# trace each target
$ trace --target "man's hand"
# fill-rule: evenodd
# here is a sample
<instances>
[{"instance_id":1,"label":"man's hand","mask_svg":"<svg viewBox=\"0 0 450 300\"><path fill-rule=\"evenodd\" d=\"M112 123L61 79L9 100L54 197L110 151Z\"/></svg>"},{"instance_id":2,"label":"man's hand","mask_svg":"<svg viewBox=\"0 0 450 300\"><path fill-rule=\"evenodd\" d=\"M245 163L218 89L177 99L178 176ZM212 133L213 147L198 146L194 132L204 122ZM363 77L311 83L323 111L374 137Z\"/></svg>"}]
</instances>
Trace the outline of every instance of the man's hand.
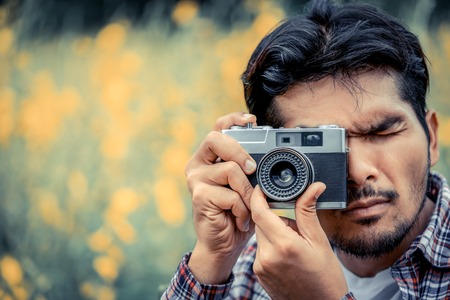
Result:
<instances>
[{"instance_id":1,"label":"man's hand","mask_svg":"<svg viewBox=\"0 0 450 300\"><path fill-rule=\"evenodd\" d=\"M271 211L259 187L255 188L251 200L251 212L254 223L258 245L254 268L255 273L258 277L260 283L273 299L328 299L339 299L346 294L348 289L340 264L333 251L324 232L321 227L316 214L316 200L325 189L325 185L321 183L312 183L296 202L295 212L296 220L281 218Z\"/></svg>"},{"instance_id":2,"label":"man's hand","mask_svg":"<svg viewBox=\"0 0 450 300\"><path fill-rule=\"evenodd\" d=\"M245 245L254 232L249 209L250 205L250 199L253 189L247 177L256 170L256 164L249 154L232 138L221 133L220 129L227 129L233 125L244 125L257 122L255 116L242 113L234 113L218 119L214 131L210 132L203 141L186 166L186 173L188 186L192 195L194 224L198 240L189 261L189 267L196 278L200 283L216 284L225 282L231 274L231 270Z\"/></svg>"}]
</instances>

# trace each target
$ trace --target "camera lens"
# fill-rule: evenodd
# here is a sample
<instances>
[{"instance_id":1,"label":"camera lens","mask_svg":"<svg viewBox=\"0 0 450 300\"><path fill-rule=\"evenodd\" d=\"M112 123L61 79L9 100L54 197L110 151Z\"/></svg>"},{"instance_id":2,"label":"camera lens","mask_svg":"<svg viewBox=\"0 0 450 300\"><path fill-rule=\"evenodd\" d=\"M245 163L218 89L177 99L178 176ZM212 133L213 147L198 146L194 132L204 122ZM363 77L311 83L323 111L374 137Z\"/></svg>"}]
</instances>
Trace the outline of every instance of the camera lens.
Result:
<instances>
[{"instance_id":1,"label":"camera lens","mask_svg":"<svg viewBox=\"0 0 450 300\"><path fill-rule=\"evenodd\" d=\"M298 197L313 180L313 170L309 159L303 154L290 148L276 148L264 155L258 165L257 174L257 178L258 182L266 196L275 201L288 201Z\"/></svg>"},{"instance_id":2,"label":"camera lens","mask_svg":"<svg viewBox=\"0 0 450 300\"><path fill-rule=\"evenodd\" d=\"M279 187L282 188L288 187L294 183L297 176L297 173L294 166L288 162L284 161L285 162L276 163L273 167L271 174L271 179L274 184Z\"/></svg>"}]
</instances>

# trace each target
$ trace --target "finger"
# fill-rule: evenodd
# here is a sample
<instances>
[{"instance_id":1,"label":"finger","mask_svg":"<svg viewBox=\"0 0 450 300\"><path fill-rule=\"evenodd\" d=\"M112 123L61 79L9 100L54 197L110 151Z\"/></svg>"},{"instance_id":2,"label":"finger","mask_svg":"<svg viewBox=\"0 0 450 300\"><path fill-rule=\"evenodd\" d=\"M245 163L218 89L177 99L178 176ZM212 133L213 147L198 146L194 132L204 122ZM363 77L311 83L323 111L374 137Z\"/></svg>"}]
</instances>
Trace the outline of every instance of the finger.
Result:
<instances>
[{"instance_id":1,"label":"finger","mask_svg":"<svg viewBox=\"0 0 450 300\"><path fill-rule=\"evenodd\" d=\"M200 209L195 209L196 213L203 216L208 214L210 212L209 218L210 217L217 219L217 215L227 211L232 215L235 223L239 230L245 232L249 231L250 227L250 221L251 219L249 210L238 193L228 188L219 186L212 186L204 184L199 186L197 186L192 195L193 202L193 206ZM207 209L208 206L216 208L212 211Z\"/></svg>"},{"instance_id":2,"label":"finger","mask_svg":"<svg viewBox=\"0 0 450 300\"><path fill-rule=\"evenodd\" d=\"M253 187L250 182L246 174L244 174L238 165L234 162L225 162L223 163L217 164L218 171L212 175L212 180L221 185L227 185L233 190L237 192L243 200L248 209L250 209L250 202L251 196L253 192ZM226 177L224 175L225 173Z\"/></svg>"},{"instance_id":3,"label":"finger","mask_svg":"<svg viewBox=\"0 0 450 300\"><path fill-rule=\"evenodd\" d=\"M287 231L286 230L287 226L280 217L270 210L270 209L264 195L259 187L260 186L256 186L251 197L250 203L252 220L255 224L269 241L273 241L282 236L286 235Z\"/></svg>"},{"instance_id":4,"label":"finger","mask_svg":"<svg viewBox=\"0 0 450 300\"><path fill-rule=\"evenodd\" d=\"M216 131L212 131L205 138L187 165L186 172L187 172L191 169L203 164L214 164L219 157L224 161L235 161L247 175L254 172L256 168L256 164L252 157L242 147L236 140L231 137Z\"/></svg>"},{"instance_id":5,"label":"finger","mask_svg":"<svg viewBox=\"0 0 450 300\"><path fill-rule=\"evenodd\" d=\"M237 163L230 161L199 167L194 171L190 172L187 178L187 182L190 189L199 182L205 182L210 185L227 186L238 193L243 200L246 206L250 209L250 199L253 192L253 188L246 174L245 174Z\"/></svg>"},{"instance_id":6,"label":"finger","mask_svg":"<svg viewBox=\"0 0 450 300\"><path fill-rule=\"evenodd\" d=\"M216 205L226 211L229 211L232 215L237 228L242 232L247 232L250 230L251 214L249 210L242 200L237 194L238 193L233 193L229 190L224 192L223 197L219 197L215 202Z\"/></svg>"},{"instance_id":7,"label":"finger","mask_svg":"<svg viewBox=\"0 0 450 300\"><path fill-rule=\"evenodd\" d=\"M315 182L309 186L305 192L297 200L295 206L295 213L297 226L300 233L303 237L311 239L315 237L323 235L323 231L317 216L316 209L316 204L319 197L324 191L326 188L325 184L319 182Z\"/></svg>"},{"instance_id":8,"label":"finger","mask_svg":"<svg viewBox=\"0 0 450 300\"><path fill-rule=\"evenodd\" d=\"M235 125L244 126L248 123L253 123L251 124L256 125L256 116L254 115L242 112L234 112L219 118L216 122L214 128L215 131L220 131L224 129L229 129L230 127Z\"/></svg>"}]
</instances>

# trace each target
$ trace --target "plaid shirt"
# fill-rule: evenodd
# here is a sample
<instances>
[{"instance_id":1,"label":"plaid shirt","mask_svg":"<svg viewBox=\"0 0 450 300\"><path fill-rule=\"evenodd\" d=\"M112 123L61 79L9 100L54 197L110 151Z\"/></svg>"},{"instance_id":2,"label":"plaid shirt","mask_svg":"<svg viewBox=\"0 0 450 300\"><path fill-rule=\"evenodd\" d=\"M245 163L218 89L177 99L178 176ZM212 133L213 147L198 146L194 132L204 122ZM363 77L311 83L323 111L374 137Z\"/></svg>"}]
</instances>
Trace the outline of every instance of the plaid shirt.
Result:
<instances>
[{"instance_id":1,"label":"plaid shirt","mask_svg":"<svg viewBox=\"0 0 450 300\"><path fill-rule=\"evenodd\" d=\"M428 197L436 202L435 210L425 231L419 235L408 249L391 268L391 274L399 286L403 299L450 299L450 191L445 179L435 172L430 179L431 184L428 193ZM258 282L253 270L253 263L256 253L256 240L253 236L239 258L227 283L220 285L205 285L197 282L189 269L188 264L190 253L184 256L169 287L161 299L271 299ZM354 295L350 292L341 299L354 299Z\"/></svg>"}]
</instances>

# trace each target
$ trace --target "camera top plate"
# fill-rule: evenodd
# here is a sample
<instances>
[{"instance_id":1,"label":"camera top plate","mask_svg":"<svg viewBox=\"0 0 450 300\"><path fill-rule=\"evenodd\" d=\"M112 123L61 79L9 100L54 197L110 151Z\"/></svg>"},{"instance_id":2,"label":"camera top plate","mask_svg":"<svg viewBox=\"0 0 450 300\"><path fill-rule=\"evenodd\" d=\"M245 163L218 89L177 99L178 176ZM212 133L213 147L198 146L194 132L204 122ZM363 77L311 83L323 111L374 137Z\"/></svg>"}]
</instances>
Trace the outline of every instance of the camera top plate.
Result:
<instances>
[{"instance_id":1,"label":"camera top plate","mask_svg":"<svg viewBox=\"0 0 450 300\"><path fill-rule=\"evenodd\" d=\"M316 127L274 128L270 126L254 126L250 123L245 126L232 126L230 129L222 130L222 132L234 138L250 153L265 153L274 148L281 147L286 147L295 148L299 151L306 153L325 153L348 152L346 141L346 130L336 125L323 125Z\"/></svg>"}]
</instances>

